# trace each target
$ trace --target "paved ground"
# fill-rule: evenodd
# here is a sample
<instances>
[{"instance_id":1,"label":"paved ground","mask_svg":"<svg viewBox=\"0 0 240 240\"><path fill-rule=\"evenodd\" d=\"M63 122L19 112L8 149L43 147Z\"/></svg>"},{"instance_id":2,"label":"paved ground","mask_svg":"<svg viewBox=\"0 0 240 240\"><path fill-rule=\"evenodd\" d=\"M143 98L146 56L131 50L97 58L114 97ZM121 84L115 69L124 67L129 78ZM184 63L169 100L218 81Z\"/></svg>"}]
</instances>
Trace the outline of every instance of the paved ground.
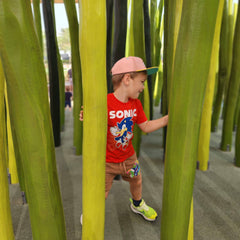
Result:
<instances>
[{"instance_id":1,"label":"paved ground","mask_svg":"<svg viewBox=\"0 0 240 240\"><path fill-rule=\"evenodd\" d=\"M194 189L194 240L240 240L240 168L234 167L233 163L234 153L234 149L229 153L221 152L218 148L220 141L220 131L211 135L210 158L210 166L209 170L205 172L197 171ZM81 226L79 222L79 218L81 211L81 179L82 175L81 170L82 158L74 155L74 149L72 146L72 112L66 110L66 119L65 130L62 134L62 146L56 149L57 162L65 216L68 240L76 240L81 239ZM159 217L156 222L152 223L144 221L142 217L132 213L129 207L129 192L128 183L121 181L115 181L108 198L106 201L105 240L160 240L160 226L161 218ZM146 202L156 209L161 217L163 177L163 151L161 147L161 130L160 130L143 137L140 160L143 177L143 196ZM31 240L32 237L28 209L28 204L22 204L21 192L18 185L10 185L10 197L14 231L16 240Z\"/></svg>"}]
</instances>

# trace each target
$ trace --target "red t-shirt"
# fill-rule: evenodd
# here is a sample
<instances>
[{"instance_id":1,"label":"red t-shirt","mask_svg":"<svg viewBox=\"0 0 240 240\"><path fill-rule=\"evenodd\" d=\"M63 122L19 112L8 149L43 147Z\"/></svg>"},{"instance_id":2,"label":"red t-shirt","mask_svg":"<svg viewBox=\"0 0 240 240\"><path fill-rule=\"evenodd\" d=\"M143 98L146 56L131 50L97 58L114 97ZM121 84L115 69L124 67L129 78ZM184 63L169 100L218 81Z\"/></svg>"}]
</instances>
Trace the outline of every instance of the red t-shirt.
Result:
<instances>
[{"instance_id":1,"label":"red t-shirt","mask_svg":"<svg viewBox=\"0 0 240 240\"><path fill-rule=\"evenodd\" d=\"M106 162L112 162L117 163L122 162L134 154L134 149L132 145L133 130L135 123L140 124L148 120L143 110L142 104L139 99L131 99L126 103L121 102L115 97L113 93L109 93L107 97L108 113L108 122L107 141Z\"/></svg>"}]
</instances>

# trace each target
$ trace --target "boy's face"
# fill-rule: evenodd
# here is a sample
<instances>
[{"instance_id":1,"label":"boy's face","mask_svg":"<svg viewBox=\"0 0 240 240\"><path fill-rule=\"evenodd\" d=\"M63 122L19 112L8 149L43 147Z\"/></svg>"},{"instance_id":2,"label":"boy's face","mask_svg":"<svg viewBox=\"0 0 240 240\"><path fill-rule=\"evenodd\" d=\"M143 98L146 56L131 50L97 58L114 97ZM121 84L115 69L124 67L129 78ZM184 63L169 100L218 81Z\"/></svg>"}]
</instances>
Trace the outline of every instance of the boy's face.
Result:
<instances>
[{"instance_id":1,"label":"boy's face","mask_svg":"<svg viewBox=\"0 0 240 240\"><path fill-rule=\"evenodd\" d=\"M134 78L130 78L129 89L129 95L130 95L129 97L133 99L137 99L142 91L144 90L144 83L147 78L147 75L144 73L141 73L137 74Z\"/></svg>"}]
</instances>

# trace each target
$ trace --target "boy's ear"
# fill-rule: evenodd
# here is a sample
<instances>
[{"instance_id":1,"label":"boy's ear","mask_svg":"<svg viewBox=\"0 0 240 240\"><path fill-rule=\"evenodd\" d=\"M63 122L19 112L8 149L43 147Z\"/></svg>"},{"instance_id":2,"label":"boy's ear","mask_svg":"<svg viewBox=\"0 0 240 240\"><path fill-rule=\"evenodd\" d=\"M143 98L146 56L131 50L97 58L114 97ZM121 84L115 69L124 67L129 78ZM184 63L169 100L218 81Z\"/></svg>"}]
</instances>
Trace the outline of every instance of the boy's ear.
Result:
<instances>
[{"instance_id":1,"label":"boy's ear","mask_svg":"<svg viewBox=\"0 0 240 240\"><path fill-rule=\"evenodd\" d=\"M122 80L125 85L129 85L130 79L130 77L131 79L130 74L125 74Z\"/></svg>"}]
</instances>

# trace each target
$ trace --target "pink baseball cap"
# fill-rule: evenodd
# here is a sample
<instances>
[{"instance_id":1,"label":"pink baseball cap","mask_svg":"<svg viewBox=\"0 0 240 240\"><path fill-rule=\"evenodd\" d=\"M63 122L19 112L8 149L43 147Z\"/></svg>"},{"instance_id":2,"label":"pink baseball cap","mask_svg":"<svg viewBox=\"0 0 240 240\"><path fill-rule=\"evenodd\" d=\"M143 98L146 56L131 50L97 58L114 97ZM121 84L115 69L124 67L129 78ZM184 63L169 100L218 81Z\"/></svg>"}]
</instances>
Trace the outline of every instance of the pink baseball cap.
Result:
<instances>
[{"instance_id":1,"label":"pink baseball cap","mask_svg":"<svg viewBox=\"0 0 240 240\"><path fill-rule=\"evenodd\" d=\"M147 75L150 75L155 73L158 71L158 67L154 67L146 68L146 67L142 59L138 57L128 56L130 57L126 57L122 58L115 63L111 70L112 75L115 75L125 73L134 72L147 71Z\"/></svg>"}]
</instances>

